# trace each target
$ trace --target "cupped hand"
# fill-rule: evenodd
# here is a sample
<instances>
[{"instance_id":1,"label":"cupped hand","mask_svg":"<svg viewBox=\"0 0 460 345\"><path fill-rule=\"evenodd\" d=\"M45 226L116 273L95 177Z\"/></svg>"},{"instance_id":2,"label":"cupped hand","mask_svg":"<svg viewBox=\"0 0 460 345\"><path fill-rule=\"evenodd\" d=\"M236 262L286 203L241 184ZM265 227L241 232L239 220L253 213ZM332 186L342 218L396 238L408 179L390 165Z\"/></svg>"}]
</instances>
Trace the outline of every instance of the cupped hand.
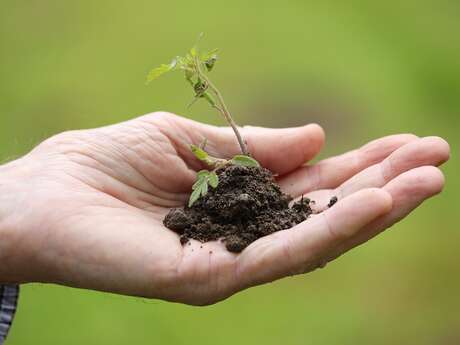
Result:
<instances>
[{"instance_id":1,"label":"cupped hand","mask_svg":"<svg viewBox=\"0 0 460 345\"><path fill-rule=\"evenodd\" d=\"M316 201L315 208L325 211L290 229L278 232L255 241L240 254L229 253L221 242L180 244L178 235L163 226L162 220L170 208L186 204L197 171L203 168L190 151L189 143L197 144L207 137L207 151L214 156L230 157L240 150L230 128L209 126L167 113L154 113L121 124L95 129L65 132L43 142L27 155L0 168L0 228L3 232L0 256L10 270L0 272L0 281L56 283L71 286L201 305L217 302L243 289L294 274L306 273L324 265L350 249L368 240L406 216L424 200L440 192L444 183L443 175L437 167L449 158L449 145L438 137L420 138L407 134L389 136L371 142L360 148L312 165L305 164L319 152L324 142L324 133L318 125L281 129L243 127L242 133L253 156L265 167L276 173L282 189L296 198L305 195ZM340 200L330 210L325 207L333 195Z\"/></svg>"}]
</instances>

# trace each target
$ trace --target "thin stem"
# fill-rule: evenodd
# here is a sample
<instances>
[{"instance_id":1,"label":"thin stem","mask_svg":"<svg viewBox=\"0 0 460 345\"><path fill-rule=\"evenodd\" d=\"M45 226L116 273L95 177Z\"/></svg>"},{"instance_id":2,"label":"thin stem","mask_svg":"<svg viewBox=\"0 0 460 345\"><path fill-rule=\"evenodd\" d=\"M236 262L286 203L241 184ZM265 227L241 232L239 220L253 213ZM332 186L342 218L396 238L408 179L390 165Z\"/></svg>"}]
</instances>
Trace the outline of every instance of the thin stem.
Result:
<instances>
[{"instance_id":1,"label":"thin stem","mask_svg":"<svg viewBox=\"0 0 460 345\"><path fill-rule=\"evenodd\" d=\"M195 56L195 61L197 73L200 78L205 82L208 87L215 95L220 106L214 105L212 106L219 111L230 125L232 128L237 138L241 151L244 155L248 155L248 151L245 143L237 127L237 125L233 119L226 105L220 92L216 87L201 70L200 63L197 56Z\"/></svg>"}]
</instances>

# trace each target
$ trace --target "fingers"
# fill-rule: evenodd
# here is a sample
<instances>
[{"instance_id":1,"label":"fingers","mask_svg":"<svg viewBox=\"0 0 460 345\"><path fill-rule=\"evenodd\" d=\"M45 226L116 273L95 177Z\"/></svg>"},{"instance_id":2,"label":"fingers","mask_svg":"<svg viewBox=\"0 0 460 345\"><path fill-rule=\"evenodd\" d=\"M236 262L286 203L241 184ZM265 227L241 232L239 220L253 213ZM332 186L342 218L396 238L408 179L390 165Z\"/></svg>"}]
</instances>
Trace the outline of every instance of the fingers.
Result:
<instances>
[{"instance_id":1,"label":"fingers","mask_svg":"<svg viewBox=\"0 0 460 345\"><path fill-rule=\"evenodd\" d=\"M338 193L343 196L348 195L362 188L379 187L383 186L397 176L404 172L417 167L428 165L438 166L448 160L450 152L450 148L446 141L438 137L426 137L412 142L396 150L380 163L369 167L346 182L338 189Z\"/></svg>"},{"instance_id":2,"label":"fingers","mask_svg":"<svg viewBox=\"0 0 460 345\"><path fill-rule=\"evenodd\" d=\"M393 152L402 146L417 139L416 135L408 134L401 134L384 137L371 142L358 149L346 153L339 156L326 159L314 165L301 167L278 181L285 192L295 197L305 194L313 190L335 188L348 179L362 170L381 161Z\"/></svg>"},{"instance_id":3,"label":"fingers","mask_svg":"<svg viewBox=\"0 0 460 345\"><path fill-rule=\"evenodd\" d=\"M409 170L423 166L436 166L440 165L449 159L450 151L448 143L440 137L426 137L411 142L401 147L392 153L385 159L381 162L365 169L345 182L339 188L332 190L325 190L311 193L306 196L316 201L315 207L318 211L324 209L332 196L336 196L340 199L364 188L382 187L399 175Z\"/></svg>"},{"instance_id":4,"label":"fingers","mask_svg":"<svg viewBox=\"0 0 460 345\"><path fill-rule=\"evenodd\" d=\"M335 257L352 248L367 241L405 217L409 214L425 200L441 192L444 186L445 181L443 173L437 168L432 166L424 166L405 172L387 184L383 189L389 193L392 197L393 203L393 207L391 212L371 223L365 227L357 234L345 242L339 253L335 253Z\"/></svg>"},{"instance_id":5,"label":"fingers","mask_svg":"<svg viewBox=\"0 0 460 345\"><path fill-rule=\"evenodd\" d=\"M278 232L272 235L260 239L249 246L239 257L237 274L244 287L246 287L271 281L282 277L312 270L322 263L323 257L339 244L350 238L365 226L375 219L389 212L392 206L392 200L388 192L375 188L360 191L342 200L334 207L288 230Z\"/></svg>"}]
</instances>

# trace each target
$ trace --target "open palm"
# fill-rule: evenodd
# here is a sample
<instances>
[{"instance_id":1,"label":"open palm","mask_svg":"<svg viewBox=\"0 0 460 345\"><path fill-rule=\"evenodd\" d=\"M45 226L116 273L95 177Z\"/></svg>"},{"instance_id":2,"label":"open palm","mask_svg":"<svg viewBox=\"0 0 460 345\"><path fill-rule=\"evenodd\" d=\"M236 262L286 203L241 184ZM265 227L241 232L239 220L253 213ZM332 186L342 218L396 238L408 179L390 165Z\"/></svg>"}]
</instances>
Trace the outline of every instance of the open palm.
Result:
<instances>
[{"instance_id":1,"label":"open palm","mask_svg":"<svg viewBox=\"0 0 460 345\"><path fill-rule=\"evenodd\" d=\"M435 167L448 159L449 147L442 139L433 137L420 139L413 135L404 134L381 138L353 151L310 165L304 164L319 152L324 142L324 135L320 127L316 125L285 129L243 128L242 133L253 156L265 167L276 173L282 189L296 198L304 194L315 200L317 211L324 209L331 196L337 196L339 200L335 206L290 229L259 239L239 254L229 253L221 242L180 244L178 235L164 227L162 220L169 209L186 204L197 171L203 168L189 150L189 144L208 139L207 150L214 156L229 157L239 152L231 129L205 125L167 113L154 113L120 124L96 129L66 132L49 139L10 166L23 166L21 184L16 187L17 203L15 216L18 230L14 241L18 255L16 262L22 281L52 282L72 286L202 305L217 302L242 289L290 275L311 271L377 234L407 215L425 199L441 191L444 182L442 173Z\"/></svg>"}]
</instances>

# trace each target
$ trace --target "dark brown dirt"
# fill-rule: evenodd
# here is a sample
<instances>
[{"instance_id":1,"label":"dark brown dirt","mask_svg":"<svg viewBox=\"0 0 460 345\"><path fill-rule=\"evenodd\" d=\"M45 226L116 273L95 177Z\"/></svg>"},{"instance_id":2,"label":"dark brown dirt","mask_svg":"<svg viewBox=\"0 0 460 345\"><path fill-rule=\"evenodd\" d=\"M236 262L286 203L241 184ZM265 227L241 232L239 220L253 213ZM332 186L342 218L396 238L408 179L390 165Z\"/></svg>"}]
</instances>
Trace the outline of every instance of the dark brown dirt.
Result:
<instances>
[{"instance_id":1,"label":"dark brown dirt","mask_svg":"<svg viewBox=\"0 0 460 345\"><path fill-rule=\"evenodd\" d=\"M240 252L252 242L259 238L281 230L287 229L307 219L312 212L309 199L303 198L289 207L291 197L282 193L271 172L263 168L230 165L218 170L219 183L216 189L210 188L207 194L194 203L192 207L178 208L171 210L164 220L165 226L178 233L182 244L187 243L191 238L203 242L222 239L226 245L227 249L232 252ZM331 204L336 202L331 199Z\"/></svg>"}]
</instances>

